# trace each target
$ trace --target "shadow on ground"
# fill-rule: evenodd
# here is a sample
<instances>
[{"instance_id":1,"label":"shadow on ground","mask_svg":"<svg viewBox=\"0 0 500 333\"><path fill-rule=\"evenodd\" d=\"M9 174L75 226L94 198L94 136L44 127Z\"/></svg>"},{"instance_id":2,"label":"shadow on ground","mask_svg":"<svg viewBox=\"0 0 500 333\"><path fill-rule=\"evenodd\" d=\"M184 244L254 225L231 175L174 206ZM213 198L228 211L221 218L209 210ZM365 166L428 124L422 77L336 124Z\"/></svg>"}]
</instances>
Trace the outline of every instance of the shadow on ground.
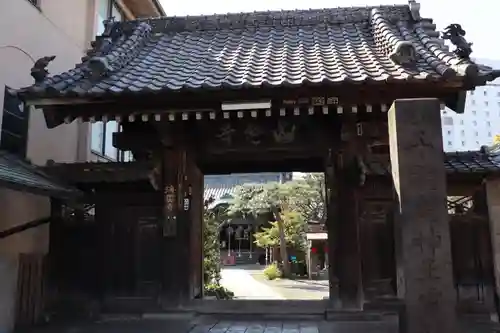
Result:
<instances>
[{"instance_id":1,"label":"shadow on ground","mask_svg":"<svg viewBox=\"0 0 500 333\"><path fill-rule=\"evenodd\" d=\"M187 319L154 319L132 318L121 317L121 318L108 319L94 322L84 322L60 324L49 324L43 327L40 327L29 330L29 333L168 333L186 333L192 330L195 323L191 318Z\"/></svg>"}]
</instances>

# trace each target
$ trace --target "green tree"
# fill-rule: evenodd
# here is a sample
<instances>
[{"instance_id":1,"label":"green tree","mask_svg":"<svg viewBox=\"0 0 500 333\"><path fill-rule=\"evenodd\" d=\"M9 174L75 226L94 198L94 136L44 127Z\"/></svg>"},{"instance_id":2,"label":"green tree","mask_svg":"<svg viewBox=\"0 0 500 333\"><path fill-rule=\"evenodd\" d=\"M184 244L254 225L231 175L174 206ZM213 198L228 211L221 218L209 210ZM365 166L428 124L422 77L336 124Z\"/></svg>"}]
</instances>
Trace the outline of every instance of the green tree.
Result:
<instances>
[{"instance_id":1,"label":"green tree","mask_svg":"<svg viewBox=\"0 0 500 333\"><path fill-rule=\"evenodd\" d=\"M323 173L308 173L301 179L294 181L292 185L293 194L290 200L290 204L293 208L293 210L299 212L303 217L305 221L310 222L312 221L321 223L325 223L326 219L325 181Z\"/></svg>"},{"instance_id":2,"label":"green tree","mask_svg":"<svg viewBox=\"0 0 500 333\"><path fill-rule=\"evenodd\" d=\"M203 230L204 272L204 280L205 284L214 283L219 285L220 277L220 257L219 234L219 228L220 220L215 211L209 209L208 207L211 201L207 200L204 206L204 226Z\"/></svg>"},{"instance_id":3,"label":"green tree","mask_svg":"<svg viewBox=\"0 0 500 333\"><path fill-rule=\"evenodd\" d=\"M284 183L248 184L238 187L235 192L234 198L229 206L229 214L235 214L260 216L271 213L274 221L269 229L263 234L259 235L261 244L268 242L275 242L279 239L278 243L283 264L283 273L285 277L290 277L290 266L288 261L287 244L287 229L293 230L300 225L302 230L304 231L306 223L311 220L320 221L324 221L324 185L321 176L315 174L311 175L306 175L303 179ZM304 236L304 232L294 234L299 237ZM289 241L293 240L289 236Z\"/></svg>"},{"instance_id":4,"label":"green tree","mask_svg":"<svg viewBox=\"0 0 500 333\"><path fill-rule=\"evenodd\" d=\"M306 224L302 215L297 212L290 211L286 211L281 214L283 219L284 232L286 245L292 247L303 250L306 248L305 237L305 228ZM256 245L263 248L270 246L274 247L280 245L280 236L279 227L277 221L275 221L270 223L269 227L265 228L261 231L254 234Z\"/></svg>"}]
</instances>

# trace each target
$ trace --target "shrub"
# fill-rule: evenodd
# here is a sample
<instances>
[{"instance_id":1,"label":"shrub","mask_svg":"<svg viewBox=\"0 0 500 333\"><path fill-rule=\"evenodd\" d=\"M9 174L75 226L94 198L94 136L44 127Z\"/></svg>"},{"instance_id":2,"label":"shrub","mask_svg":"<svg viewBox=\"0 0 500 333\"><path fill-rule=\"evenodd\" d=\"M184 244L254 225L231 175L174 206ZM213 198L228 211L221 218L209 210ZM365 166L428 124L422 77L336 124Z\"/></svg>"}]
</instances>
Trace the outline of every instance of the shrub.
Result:
<instances>
[{"instance_id":1,"label":"shrub","mask_svg":"<svg viewBox=\"0 0 500 333\"><path fill-rule=\"evenodd\" d=\"M278 264L273 263L265 268L263 272L267 279L272 280L279 278L282 274L280 270L277 265Z\"/></svg>"},{"instance_id":2,"label":"shrub","mask_svg":"<svg viewBox=\"0 0 500 333\"><path fill-rule=\"evenodd\" d=\"M214 296L218 299L228 300L233 298L234 297L234 293L229 290L221 285L216 283L209 283L211 284L206 284L205 287L204 294L207 296Z\"/></svg>"}]
</instances>

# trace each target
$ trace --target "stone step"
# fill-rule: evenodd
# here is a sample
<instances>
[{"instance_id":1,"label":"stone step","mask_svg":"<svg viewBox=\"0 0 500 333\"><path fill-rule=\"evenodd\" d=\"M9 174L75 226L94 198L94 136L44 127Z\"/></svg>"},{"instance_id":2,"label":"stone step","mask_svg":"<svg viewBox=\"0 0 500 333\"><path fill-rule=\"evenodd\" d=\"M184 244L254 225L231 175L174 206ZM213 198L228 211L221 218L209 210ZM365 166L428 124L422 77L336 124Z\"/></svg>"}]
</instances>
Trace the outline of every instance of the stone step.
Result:
<instances>
[{"instance_id":1,"label":"stone step","mask_svg":"<svg viewBox=\"0 0 500 333\"><path fill-rule=\"evenodd\" d=\"M271 314L276 315L317 315L324 316L328 301L288 300L222 300L195 300L186 306L201 314L230 314L237 315L241 314L246 315L267 315Z\"/></svg>"},{"instance_id":2,"label":"stone step","mask_svg":"<svg viewBox=\"0 0 500 333\"><path fill-rule=\"evenodd\" d=\"M326 313L326 321L343 322L393 322L397 323L399 319L399 315L395 312L389 311L349 311L327 310Z\"/></svg>"},{"instance_id":3,"label":"stone step","mask_svg":"<svg viewBox=\"0 0 500 333\"><path fill-rule=\"evenodd\" d=\"M134 314L151 313L162 312L163 310L161 305L155 298L147 297L109 297L102 302L101 312L105 314Z\"/></svg>"}]
</instances>

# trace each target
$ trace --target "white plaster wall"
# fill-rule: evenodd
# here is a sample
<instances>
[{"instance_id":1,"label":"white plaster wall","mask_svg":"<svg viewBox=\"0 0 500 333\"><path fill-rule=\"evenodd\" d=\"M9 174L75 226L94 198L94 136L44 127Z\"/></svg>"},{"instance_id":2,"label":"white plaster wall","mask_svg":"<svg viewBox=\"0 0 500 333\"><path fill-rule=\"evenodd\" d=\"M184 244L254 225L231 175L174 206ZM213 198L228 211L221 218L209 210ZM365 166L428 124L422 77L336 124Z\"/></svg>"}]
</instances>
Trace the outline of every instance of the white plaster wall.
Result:
<instances>
[{"instance_id":1,"label":"white plaster wall","mask_svg":"<svg viewBox=\"0 0 500 333\"><path fill-rule=\"evenodd\" d=\"M69 69L79 62L92 37L94 24L93 17L94 0L41 0L41 9L37 9L28 0L0 0L0 126L3 112L4 87L17 88L28 86L34 82L29 72L35 61L44 56L55 55L56 59L47 68L52 75ZM88 154L87 127L75 122L68 125L62 125L54 129L47 129L42 110L30 110L27 156L34 164L44 165L49 158L61 162L70 162L87 159ZM0 240L0 307L0 332L8 332L13 328L18 258L20 253L48 253L48 224ZM0 231L35 219L50 216L50 202L48 198L0 188Z\"/></svg>"},{"instance_id":2,"label":"white plaster wall","mask_svg":"<svg viewBox=\"0 0 500 333\"><path fill-rule=\"evenodd\" d=\"M73 67L79 62L90 38L93 21L89 20L92 1L80 0L63 1L57 0L41 0L41 10L37 9L28 0L2 0L0 4L0 65L0 104L3 100L3 87L6 85L12 88L19 88L32 84L33 80L30 74L30 70L36 60L44 56L55 55L56 59L48 67L49 73L56 74ZM72 162L78 158L78 142L80 133L77 122L52 129L47 129L43 113L39 110L32 110L30 116L30 127L28 145L28 157L34 164L44 164L49 159L64 162ZM3 110L3 106L0 110L0 120Z\"/></svg>"},{"instance_id":3,"label":"white plaster wall","mask_svg":"<svg viewBox=\"0 0 500 333\"><path fill-rule=\"evenodd\" d=\"M40 227L28 230L0 240L0 332L9 332L13 329L17 281L18 257L20 253L41 253L46 254L48 251L48 224ZM2 188L0 191L0 230L5 230L14 226L19 225L38 218L49 216L50 212L50 202L48 198Z\"/></svg>"}]
</instances>

